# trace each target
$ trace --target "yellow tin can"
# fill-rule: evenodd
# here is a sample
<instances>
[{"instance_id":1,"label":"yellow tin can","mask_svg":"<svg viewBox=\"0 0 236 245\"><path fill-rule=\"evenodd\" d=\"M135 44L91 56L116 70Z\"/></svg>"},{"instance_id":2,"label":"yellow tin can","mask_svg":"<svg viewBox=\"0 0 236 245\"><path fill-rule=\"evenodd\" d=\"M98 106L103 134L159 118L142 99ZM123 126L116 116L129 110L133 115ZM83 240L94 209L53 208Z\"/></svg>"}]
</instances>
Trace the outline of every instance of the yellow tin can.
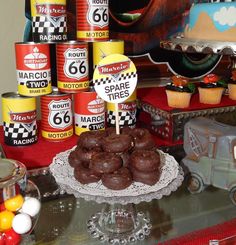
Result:
<instances>
[{"instance_id":1,"label":"yellow tin can","mask_svg":"<svg viewBox=\"0 0 236 245\"><path fill-rule=\"evenodd\" d=\"M11 92L2 94L2 113L3 123L4 137L4 141L7 145L16 146L21 146L30 145L37 142L38 137L37 134L37 130L36 115L37 117L36 108L36 101L35 97L30 97L22 96L17 93Z\"/></svg>"},{"instance_id":2,"label":"yellow tin can","mask_svg":"<svg viewBox=\"0 0 236 245\"><path fill-rule=\"evenodd\" d=\"M59 42L67 40L67 19L66 4L66 0L31 0L31 5L32 27L32 31L33 41L38 42Z\"/></svg>"},{"instance_id":3,"label":"yellow tin can","mask_svg":"<svg viewBox=\"0 0 236 245\"><path fill-rule=\"evenodd\" d=\"M124 54L124 41L122 40L118 40L112 39L108 41L105 41L93 42L93 63L94 69L102 59L111 54Z\"/></svg>"}]
</instances>

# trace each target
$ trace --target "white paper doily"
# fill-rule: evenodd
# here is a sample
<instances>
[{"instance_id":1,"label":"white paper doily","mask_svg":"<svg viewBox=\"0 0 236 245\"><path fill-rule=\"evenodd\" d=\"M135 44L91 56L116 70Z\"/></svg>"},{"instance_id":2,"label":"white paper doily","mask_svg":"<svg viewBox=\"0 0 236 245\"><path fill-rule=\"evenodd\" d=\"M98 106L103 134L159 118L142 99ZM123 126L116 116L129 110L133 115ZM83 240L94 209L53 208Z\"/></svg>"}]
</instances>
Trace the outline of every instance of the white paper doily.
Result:
<instances>
[{"instance_id":1,"label":"white paper doily","mask_svg":"<svg viewBox=\"0 0 236 245\"><path fill-rule=\"evenodd\" d=\"M108 189L103 185L101 181L96 183L86 184L80 184L74 177L73 173L74 169L69 165L68 160L68 155L75 147L71 149L60 153L55 156L52 163L49 167L51 172L61 189L65 191L69 194L74 194L74 196L78 198L81 197L88 201L92 200L101 203L120 203L122 204L133 203L137 204L143 201L149 202L153 199L161 199L165 195L170 195L171 192L174 191L181 185L184 178L184 174L182 169L179 165L177 161L171 156L159 150L158 151L160 154L162 167L160 179L155 185L151 186L147 185L137 182L133 182L133 184L124 190L116 191Z\"/></svg>"}]
</instances>

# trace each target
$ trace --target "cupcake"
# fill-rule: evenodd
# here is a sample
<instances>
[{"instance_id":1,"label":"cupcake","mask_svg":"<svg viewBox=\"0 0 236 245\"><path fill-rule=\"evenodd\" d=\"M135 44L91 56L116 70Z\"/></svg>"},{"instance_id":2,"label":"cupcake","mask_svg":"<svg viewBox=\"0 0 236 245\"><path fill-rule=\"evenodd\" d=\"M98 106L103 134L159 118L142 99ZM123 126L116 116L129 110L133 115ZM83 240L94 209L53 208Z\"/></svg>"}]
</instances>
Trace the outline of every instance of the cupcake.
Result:
<instances>
[{"instance_id":1,"label":"cupcake","mask_svg":"<svg viewBox=\"0 0 236 245\"><path fill-rule=\"evenodd\" d=\"M229 98L233 100L236 100L236 70L233 70L232 73L232 75L228 83L228 88Z\"/></svg>"},{"instance_id":2,"label":"cupcake","mask_svg":"<svg viewBox=\"0 0 236 245\"><path fill-rule=\"evenodd\" d=\"M207 104L219 104L221 101L222 96L224 89L224 81L220 79L220 77L214 74L209 74L203 78L203 82L201 82L199 88L198 86L199 96L200 103Z\"/></svg>"},{"instance_id":3,"label":"cupcake","mask_svg":"<svg viewBox=\"0 0 236 245\"><path fill-rule=\"evenodd\" d=\"M189 107L192 93L194 92L195 88L194 84L190 83L189 82L187 79L179 76L173 76L172 78L172 82L166 85L166 91L168 106L175 108L185 108Z\"/></svg>"}]
</instances>

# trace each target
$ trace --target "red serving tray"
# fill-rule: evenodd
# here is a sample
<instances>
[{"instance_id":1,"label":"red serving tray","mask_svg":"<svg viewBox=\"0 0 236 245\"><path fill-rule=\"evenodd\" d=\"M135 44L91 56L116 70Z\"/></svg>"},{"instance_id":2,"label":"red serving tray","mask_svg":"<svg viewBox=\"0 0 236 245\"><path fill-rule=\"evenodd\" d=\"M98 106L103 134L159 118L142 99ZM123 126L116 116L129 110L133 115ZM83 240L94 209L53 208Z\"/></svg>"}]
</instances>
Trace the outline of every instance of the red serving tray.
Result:
<instances>
[{"instance_id":1,"label":"red serving tray","mask_svg":"<svg viewBox=\"0 0 236 245\"><path fill-rule=\"evenodd\" d=\"M141 88L137 90L137 96L143 103L147 103L155 107L168 112L176 112L176 110L181 111L189 111L202 110L212 108L225 107L230 106L234 106L236 105L236 101L234 100L229 99L228 95L223 95L222 98L221 103L216 105L203 104L199 102L199 93L197 92L192 95L190 105L188 108L184 109L179 109L173 108L168 106L167 101L167 95L166 97L165 87L153 87L151 88Z\"/></svg>"}]
</instances>

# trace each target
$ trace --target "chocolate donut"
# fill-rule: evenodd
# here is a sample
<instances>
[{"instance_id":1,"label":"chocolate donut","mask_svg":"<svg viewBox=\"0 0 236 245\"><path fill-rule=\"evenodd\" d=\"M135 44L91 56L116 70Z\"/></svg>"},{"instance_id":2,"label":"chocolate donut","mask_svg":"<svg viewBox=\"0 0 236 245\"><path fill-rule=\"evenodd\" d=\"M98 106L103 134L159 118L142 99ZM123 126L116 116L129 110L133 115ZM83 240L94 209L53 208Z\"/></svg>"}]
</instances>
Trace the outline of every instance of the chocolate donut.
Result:
<instances>
[{"instance_id":1,"label":"chocolate donut","mask_svg":"<svg viewBox=\"0 0 236 245\"><path fill-rule=\"evenodd\" d=\"M121 153L118 155L122 158L123 166L124 167L128 167L129 166L130 158L130 154L127 152L123 152L125 153Z\"/></svg>"},{"instance_id":2,"label":"chocolate donut","mask_svg":"<svg viewBox=\"0 0 236 245\"><path fill-rule=\"evenodd\" d=\"M135 168L136 170L146 172L150 172L158 170L160 166L160 157L159 153L151 150L137 150L133 152L132 153L130 157L130 163L131 167Z\"/></svg>"},{"instance_id":3,"label":"chocolate donut","mask_svg":"<svg viewBox=\"0 0 236 245\"><path fill-rule=\"evenodd\" d=\"M124 126L121 130L121 133L124 134L130 134L130 133L132 130L133 129L128 126Z\"/></svg>"},{"instance_id":4,"label":"chocolate donut","mask_svg":"<svg viewBox=\"0 0 236 245\"><path fill-rule=\"evenodd\" d=\"M140 149L145 150L153 149L155 145L155 143L152 137L152 136L148 130L144 128L133 128L135 129L130 129L130 135L132 135L134 139L134 149L136 150Z\"/></svg>"},{"instance_id":5,"label":"chocolate donut","mask_svg":"<svg viewBox=\"0 0 236 245\"><path fill-rule=\"evenodd\" d=\"M116 190L122 190L128 187L132 184L132 176L130 172L127 168L123 167L114 172L109 174L104 174L102 177L102 181L103 185L109 189Z\"/></svg>"},{"instance_id":6,"label":"chocolate donut","mask_svg":"<svg viewBox=\"0 0 236 245\"><path fill-rule=\"evenodd\" d=\"M101 145L102 138L106 135L105 131L95 130L93 131L88 131L81 133L81 134L78 141L78 146L82 147L83 148L91 149L96 147L100 147Z\"/></svg>"},{"instance_id":7,"label":"chocolate donut","mask_svg":"<svg viewBox=\"0 0 236 245\"><path fill-rule=\"evenodd\" d=\"M99 147L95 147L90 149L79 147L78 146L75 150L75 151L77 155L78 160L82 162L84 162L82 163L87 165L84 167L88 167L93 154L98 153L96 152L101 152L102 149Z\"/></svg>"},{"instance_id":8,"label":"chocolate donut","mask_svg":"<svg viewBox=\"0 0 236 245\"><path fill-rule=\"evenodd\" d=\"M68 162L71 167L75 167L80 164L81 164L81 160L78 159L77 154L75 150L74 150L70 152L68 158Z\"/></svg>"},{"instance_id":9,"label":"chocolate donut","mask_svg":"<svg viewBox=\"0 0 236 245\"><path fill-rule=\"evenodd\" d=\"M119 153L126 152L132 148L133 143L133 139L130 135L126 134L118 134L120 135L115 134L111 134L103 139L102 143L102 147L105 152Z\"/></svg>"},{"instance_id":10,"label":"chocolate donut","mask_svg":"<svg viewBox=\"0 0 236 245\"><path fill-rule=\"evenodd\" d=\"M160 177L160 172L161 171L157 170L151 172L147 172L139 171L132 167L130 167L130 168L132 175L134 181L143 183L149 185L153 185L157 183L159 181Z\"/></svg>"},{"instance_id":11,"label":"chocolate donut","mask_svg":"<svg viewBox=\"0 0 236 245\"><path fill-rule=\"evenodd\" d=\"M105 129L106 134L107 136L116 134L116 128L114 127L109 127Z\"/></svg>"},{"instance_id":12,"label":"chocolate donut","mask_svg":"<svg viewBox=\"0 0 236 245\"><path fill-rule=\"evenodd\" d=\"M96 172L99 173L103 174L104 173L111 173L119 169L122 165L122 161L121 157L113 153L103 152L100 152L93 154L90 162L89 168L90 168Z\"/></svg>"},{"instance_id":13,"label":"chocolate donut","mask_svg":"<svg viewBox=\"0 0 236 245\"><path fill-rule=\"evenodd\" d=\"M74 169L74 175L75 179L79 181L82 184L87 184L99 181L101 178L101 174L99 174L91 169L85 167L81 164L79 165L77 165Z\"/></svg>"}]
</instances>

